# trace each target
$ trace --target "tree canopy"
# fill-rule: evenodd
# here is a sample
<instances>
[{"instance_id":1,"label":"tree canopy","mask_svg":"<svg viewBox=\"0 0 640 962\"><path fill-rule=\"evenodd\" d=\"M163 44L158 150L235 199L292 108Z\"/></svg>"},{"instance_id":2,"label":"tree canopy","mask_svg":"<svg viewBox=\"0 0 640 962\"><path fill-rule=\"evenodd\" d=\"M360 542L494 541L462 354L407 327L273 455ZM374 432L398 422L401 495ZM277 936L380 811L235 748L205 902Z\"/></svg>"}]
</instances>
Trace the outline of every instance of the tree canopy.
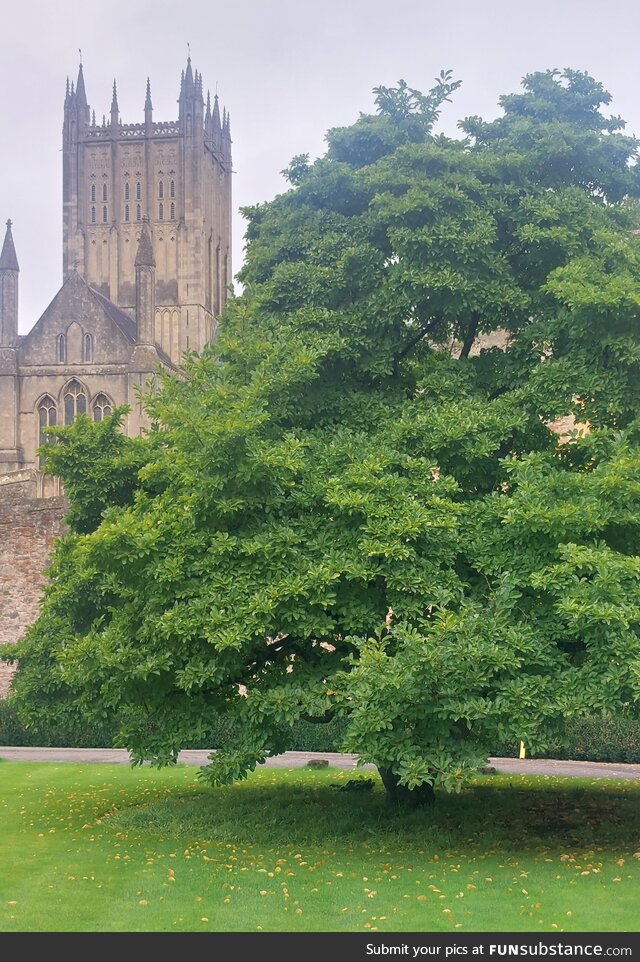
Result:
<instances>
[{"instance_id":1,"label":"tree canopy","mask_svg":"<svg viewBox=\"0 0 640 962\"><path fill-rule=\"evenodd\" d=\"M378 766L390 795L429 799L437 787L456 791L505 737L540 752L568 715L637 711L640 703L640 243L635 230L639 143L603 111L612 98L584 72L552 70L526 76L520 93L501 97L498 120L464 119L457 139L433 132L441 109L459 84L444 72L427 95L406 86L376 88L376 112L326 134L327 152L315 162L298 155L285 173L291 187L271 201L248 208L242 294L228 302L215 345L186 359L178 377L164 374L160 390L146 400L154 428L143 442L120 435L121 410L96 427L83 417L43 450L50 471L62 476L71 505L69 534L57 544L40 617L10 654L18 663L12 694L26 721L80 711L91 717L115 714L123 721L119 739L135 760L166 764L206 732L211 712L227 712L237 724L238 738L215 753L204 773L214 784L240 778L285 745L283 731L297 719L345 718L345 749Z\"/></svg>"}]
</instances>

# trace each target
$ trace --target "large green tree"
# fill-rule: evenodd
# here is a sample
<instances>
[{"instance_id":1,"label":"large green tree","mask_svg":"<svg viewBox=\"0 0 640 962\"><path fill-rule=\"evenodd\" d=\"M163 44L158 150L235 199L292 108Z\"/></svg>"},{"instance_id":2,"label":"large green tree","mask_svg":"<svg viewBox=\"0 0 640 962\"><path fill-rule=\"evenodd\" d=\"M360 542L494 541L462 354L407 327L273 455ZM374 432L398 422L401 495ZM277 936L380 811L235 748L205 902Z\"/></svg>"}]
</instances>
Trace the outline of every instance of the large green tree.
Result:
<instances>
[{"instance_id":1,"label":"large green tree","mask_svg":"<svg viewBox=\"0 0 640 962\"><path fill-rule=\"evenodd\" d=\"M187 358L179 377L167 377L147 404L155 428L145 443L118 434L119 414L97 428L82 418L46 449L49 470L62 476L72 505L70 534L56 548L40 618L12 653L18 664L13 696L27 722L76 711L122 719L121 742L137 761L170 762L181 748L205 737L211 713L227 712L237 725L238 738L214 754L205 773L214 784L236 779L285 746L285 729L297 719L345 718L344 748L377 765L390 796L429 801L438 787L455 791L505 737L539 752L568 715L637 711L640 700L640 245L634 230L638 146L617 118L604 117L610 95L588 75L570 70L529 74L520 93L503 97L498 120L465 119L458 139L433 133L440 110L459 85L444 73L426 95L406 86L376 88L376 113L328 133L326 154L314 162L296 156L285 173L291 186L272 201L248 209L243 293L229 302L215 346ZM588 429L573 434L552 429L559 419L572 417ZM90 493L102 491L99 514Z\"/></svg>"}]
</instances>

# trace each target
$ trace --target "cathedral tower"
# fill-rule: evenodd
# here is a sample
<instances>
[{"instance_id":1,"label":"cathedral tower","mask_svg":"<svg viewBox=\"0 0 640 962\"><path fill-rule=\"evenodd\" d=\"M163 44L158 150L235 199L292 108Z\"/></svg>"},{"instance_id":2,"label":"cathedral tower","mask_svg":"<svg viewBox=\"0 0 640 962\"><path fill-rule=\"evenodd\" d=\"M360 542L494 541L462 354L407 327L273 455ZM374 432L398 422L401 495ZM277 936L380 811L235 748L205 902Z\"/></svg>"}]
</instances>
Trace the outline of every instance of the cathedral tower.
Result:
<instances>
[{"instance_id":1,"label":"cathedral tower","mask_svg":"<svg viewBox=\"0 0 640 962\"><path fill-rule=\"evenodd\" d=\"M212 340L231 278L231 142L229 116L225 111L221 122L217 96L205 106L202 75L193 71L190 56L181 77L177 121L154 121L151 88L147 79L143 123L125 124L121 122L115 80L109 114L97 124L87 101L82 63L75 86L67 82L63 130L63 279L76 269L89 285L126 312L136 313L136 260L143 223L147 218L155 261L155 314L153 324L154 343L176 364L187 350L198 350Z\"/></svg>"}]
</instances>

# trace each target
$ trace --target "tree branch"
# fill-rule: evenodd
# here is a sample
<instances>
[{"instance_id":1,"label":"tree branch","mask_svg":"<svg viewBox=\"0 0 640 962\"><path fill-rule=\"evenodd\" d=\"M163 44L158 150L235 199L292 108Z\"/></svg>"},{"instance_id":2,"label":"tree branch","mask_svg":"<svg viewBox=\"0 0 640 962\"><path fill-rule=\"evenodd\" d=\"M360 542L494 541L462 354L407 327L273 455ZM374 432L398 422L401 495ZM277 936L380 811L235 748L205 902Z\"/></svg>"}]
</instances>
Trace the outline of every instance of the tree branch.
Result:
<instances>
[{"instance_id":1,"label":"tree branch","mask_svg":"<svg viewBox=\"0 0 640 962\"><path fill-rule=\"evenodd\" d=\"M479 324L480 318L479 314L474 313L464 338L462 349L458 359L462 360L468 358L472 346L474 342Z\"/></svg>"},{"instance_id":2,"label":"tree branch","mask_svg":"<svg viewBox=\"0 0 640 962\"><path fill-rule=\"evenodd\" d=\"M398 354L394 356L393 363L393 370L394 376L397 372L399 362L411 352L424 338L434 327L436 321L432 320L423 328L420 331Z\"/></svg>"}]
</instances>

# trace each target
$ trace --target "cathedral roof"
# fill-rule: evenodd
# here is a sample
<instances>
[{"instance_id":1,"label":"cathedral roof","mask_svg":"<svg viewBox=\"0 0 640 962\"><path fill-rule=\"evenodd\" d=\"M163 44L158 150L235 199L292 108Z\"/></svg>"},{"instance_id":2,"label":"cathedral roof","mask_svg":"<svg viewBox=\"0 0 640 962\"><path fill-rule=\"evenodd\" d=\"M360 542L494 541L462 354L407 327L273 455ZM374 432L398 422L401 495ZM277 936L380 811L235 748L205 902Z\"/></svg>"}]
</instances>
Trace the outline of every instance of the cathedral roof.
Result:
<instances>
[{"instance_id":1,"label":"cathedral roof","mask_svg":"<svg viewBox=\"0 0 640 962\"><path fill-rule=\"evenodd\" d=\"M11 229L12 222L8 219L6 227L6 232L2 249L0 256L0 269L6 269L15 271L19 271L19 267L15 250Z\"/></svg>"}]
</instances>

